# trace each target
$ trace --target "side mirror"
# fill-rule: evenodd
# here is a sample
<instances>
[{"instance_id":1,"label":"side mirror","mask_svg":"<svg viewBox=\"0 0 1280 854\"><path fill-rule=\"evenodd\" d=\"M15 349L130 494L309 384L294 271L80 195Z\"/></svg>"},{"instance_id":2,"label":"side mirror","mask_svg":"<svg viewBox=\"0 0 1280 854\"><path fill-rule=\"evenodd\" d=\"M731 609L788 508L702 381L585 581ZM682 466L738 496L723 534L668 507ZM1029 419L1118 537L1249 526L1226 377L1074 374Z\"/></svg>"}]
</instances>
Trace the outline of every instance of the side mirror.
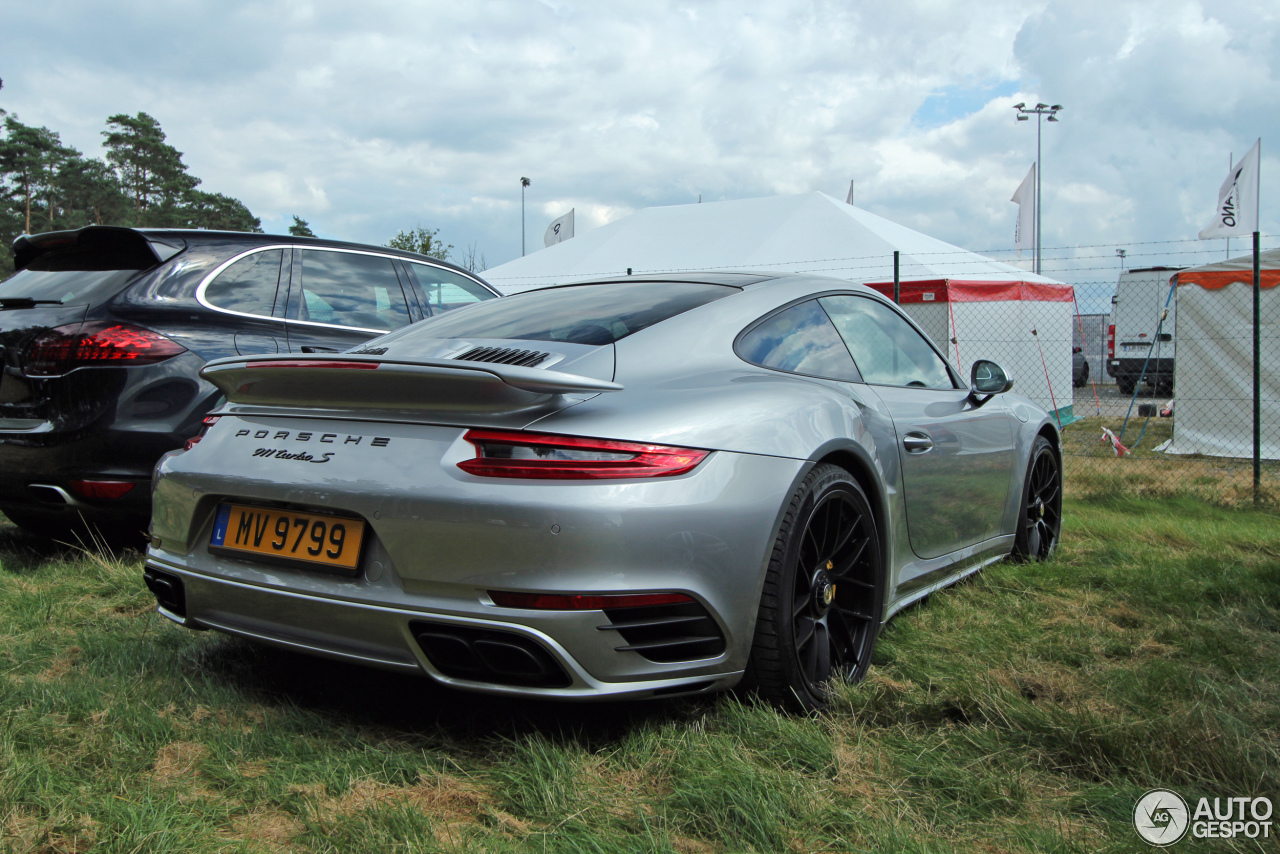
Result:
<instances>
[{"instance_id":1,"label":"side mirror","mask_svg":"<svg viewBox=\"0 0 1280 854\"><path fill-rule=\"evenodd\" d=\"M970 394L976 401L980 395L991 396L1009 391L1015 385L1012 377L998 364L991 360L976 360L971 369ZM980 402L985 403L986 397Z\"/></svg>"}]
</instances>

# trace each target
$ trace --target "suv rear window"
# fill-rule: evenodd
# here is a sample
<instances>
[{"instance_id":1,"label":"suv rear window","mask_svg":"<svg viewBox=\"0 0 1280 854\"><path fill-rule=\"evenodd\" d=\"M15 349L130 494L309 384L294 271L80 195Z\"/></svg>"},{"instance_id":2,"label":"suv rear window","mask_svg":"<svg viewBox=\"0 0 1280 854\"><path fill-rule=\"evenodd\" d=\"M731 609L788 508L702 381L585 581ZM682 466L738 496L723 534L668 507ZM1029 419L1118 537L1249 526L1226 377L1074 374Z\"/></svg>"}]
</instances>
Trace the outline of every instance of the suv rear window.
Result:
<instances>
[{"instance_id":1,"label":"suv rear window","mask_svg":"<svg viewBox=\"0 0 1280 854\"><path fill-rule=\"evenodd\" d=\"M523 293L485 302L466 309L427 320L413 326L408 335L434 338L489 338L558 341L591 345L605 345L684 312L734 293L739 289L722 285L646 281L560 287Z\"/></svg>"},{"instance_id":2,"label":"suv rear window","mask_svg":"<svg viewBox=\"0 0 1280 854\"><path fill-rule=\"evenodd\" d=\"M125 287L138 271L134 270L82 270L42 269L44 258L39 258L37 262L0 283L0 298L28 298L38 300L57 300L65 304L89 304L113 296Z\"/></svg>"},{"instance_id":3,"label":"suv rear window","mask_svg":"<svg viewBox=\"0 0 1280 854\"><path fill-rule=\"evenodd\" d=\"M0 283L0 298L24 297L30 300L57 300L65 305L82 305L114 297L139 271L155 266L155 256L132 250L132 246L102 245L72 246L41 254L26 267Z\"/></svg>"}]
</instances>

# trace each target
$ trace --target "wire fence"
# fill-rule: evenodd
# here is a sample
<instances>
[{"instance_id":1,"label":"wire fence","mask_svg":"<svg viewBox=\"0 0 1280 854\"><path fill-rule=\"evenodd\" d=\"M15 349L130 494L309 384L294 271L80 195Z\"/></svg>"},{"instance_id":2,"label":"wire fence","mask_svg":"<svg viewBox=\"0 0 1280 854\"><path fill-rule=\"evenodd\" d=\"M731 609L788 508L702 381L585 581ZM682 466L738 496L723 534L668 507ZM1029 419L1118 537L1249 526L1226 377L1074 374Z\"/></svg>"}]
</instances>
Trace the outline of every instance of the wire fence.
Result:
<instances>
[{"instance_id":1,"label":"wire fence","mask_svg":"<svg viewBox=\"0 0 1280 854\"><path fill-rule=\"evenodd\" d=\"M1068 490L1076 495L1189 495L1217 503L1280 500L1280 288L1262 289L1259 357L1258 485L1254 483L1254 415L1253 292L1250 272L1238 282L1216 289L1170 283L1174 268L1130 272L1109 283L1094 283L1107 291L1108 312L1082 310L1078 304L1033 299L965 302L963 296L939 291L925 303L905 293L901 304L965 373L977 358L992 358L1016 375L1015 390L1052 412L1061 425Z\"/></svg>"},{"instance_id":2,"label":"wire fence","mask_svg":"<svg viewBox=\"0 0 1280 854\"><path fill-rule=\"evenodd\" d=\"M1055 414L1061 424L1068 491L1083 495L1140 494L1157 496L1190 495L1221 503L1280 500L1280 286L1261 292L1258 436L1254 436L1253 290L1250 277L1222 288L1169 287L1173 272L1250 254L1247 240L1174 240L1042 248L1041 274L1074 287L1069 303L1023 295L1016 299L967 301L947 292L937 270L955 279L982 279L995 260L1030 270L1032 261L1011 250L903 252L898 270L903 286L930 280L937 288L916 288L901 304L966 375L977 358L992 358L1016 376L1016 390ZM743 270L826 275L883 286L894 275L891 254L755 261ZM544 285L561 276L523 277L519 289ZM1280 245L1280 238L1262 236L1263 251ZM1255 487L1253 456L1256 443L1261 462ZM635 275L677 271L635 267ZM622 269L594 271L599 276L624 274ZM492 280L502 290L508 285L500 276Z\"/></svg>"}]
</instances>

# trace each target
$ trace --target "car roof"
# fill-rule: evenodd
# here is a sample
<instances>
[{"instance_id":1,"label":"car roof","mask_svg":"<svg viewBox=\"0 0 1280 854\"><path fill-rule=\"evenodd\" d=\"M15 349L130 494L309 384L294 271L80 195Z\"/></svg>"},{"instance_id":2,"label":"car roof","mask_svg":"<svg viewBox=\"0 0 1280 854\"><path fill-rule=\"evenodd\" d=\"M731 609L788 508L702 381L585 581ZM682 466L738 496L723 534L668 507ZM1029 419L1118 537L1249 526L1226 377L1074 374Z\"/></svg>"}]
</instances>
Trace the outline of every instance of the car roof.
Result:
<instances>
[{"instance_id":1,"label":"car roof","mask_svg":"<svg viewBox=\"0 0 1280 854\"><path fill-rule=\"evenodd\" d=\"M38 256L54 249L82 242L86 236L99 240L125 239L140 243L139 238L153 244L157 242L167 244L174 248L156 254L157 260L165 260L183 248L212 244L238 243L246 246L284 244L367 251L442 266L483 282L482 276L444 260L390 247L323 238L218 230L162 228L132 228L120 226L88 226L78 229L19 236L13 244L17 269L22 269Z\"/></svg>"},{"instance_id":2,"label":"car roof","mask_svg":"<svg viewBox=\"0 0 1280 854\"><path fill-rule=\"evenodd\" d=\"M437 264L474 276L463 268L446 260L381 245L359 243L326 238L250 232L196 229L148 228L131 229L152 238L178 238L190 244L236 241L267 244L285 243L302 246L310 245L327 248L345 248L361 250L375 250L379 253Z\"/></svg>"}]
</instances>

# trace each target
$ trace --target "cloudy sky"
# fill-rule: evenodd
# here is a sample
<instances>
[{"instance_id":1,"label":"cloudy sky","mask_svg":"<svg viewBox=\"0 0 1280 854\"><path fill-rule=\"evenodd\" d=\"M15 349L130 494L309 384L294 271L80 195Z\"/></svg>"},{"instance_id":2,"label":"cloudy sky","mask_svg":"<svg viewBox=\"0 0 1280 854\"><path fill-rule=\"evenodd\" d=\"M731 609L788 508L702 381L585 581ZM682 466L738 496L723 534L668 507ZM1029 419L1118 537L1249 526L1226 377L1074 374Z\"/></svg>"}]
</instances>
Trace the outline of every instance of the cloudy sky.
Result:
<instances>
[{"instance_id":1,"label":"cloudy sky","mask_svg":"<svg viewBox=\"0 0 1280 854\"><path fill-rule=\"evenodd\" d=\"M459 251L472 246L493 266L520 255L520 176L532 178L526 198L530 252L550 220L574 206L580 233L644 207L821 190L842 199L855 180L857 205L963 247L1009 257L1016 209L1008 200L1035 157L1036 122L1015 123L1013 102L1064 104L1060 122L1043 126L1044 241L1047 257L1072 256L1063 278L1114 280L1115 247L1127 247L1132 261L1206 260L1190 252L1223 253L1223 241L1187 244L1210 217L1229 160L1263 137L1262 231L1280 235L1279 6L1274 1L1028 2L917 0L886 2L577 2L573 0L475 0L471 2L262 2L46 0L7 4L0 14L0 106L95 155L107 115L145 111L156 117L206 189L239 197L271 231L283 231L297 213L321 235L382 244L400 228L429 225Z\"/></svg>"}]
</instances>

